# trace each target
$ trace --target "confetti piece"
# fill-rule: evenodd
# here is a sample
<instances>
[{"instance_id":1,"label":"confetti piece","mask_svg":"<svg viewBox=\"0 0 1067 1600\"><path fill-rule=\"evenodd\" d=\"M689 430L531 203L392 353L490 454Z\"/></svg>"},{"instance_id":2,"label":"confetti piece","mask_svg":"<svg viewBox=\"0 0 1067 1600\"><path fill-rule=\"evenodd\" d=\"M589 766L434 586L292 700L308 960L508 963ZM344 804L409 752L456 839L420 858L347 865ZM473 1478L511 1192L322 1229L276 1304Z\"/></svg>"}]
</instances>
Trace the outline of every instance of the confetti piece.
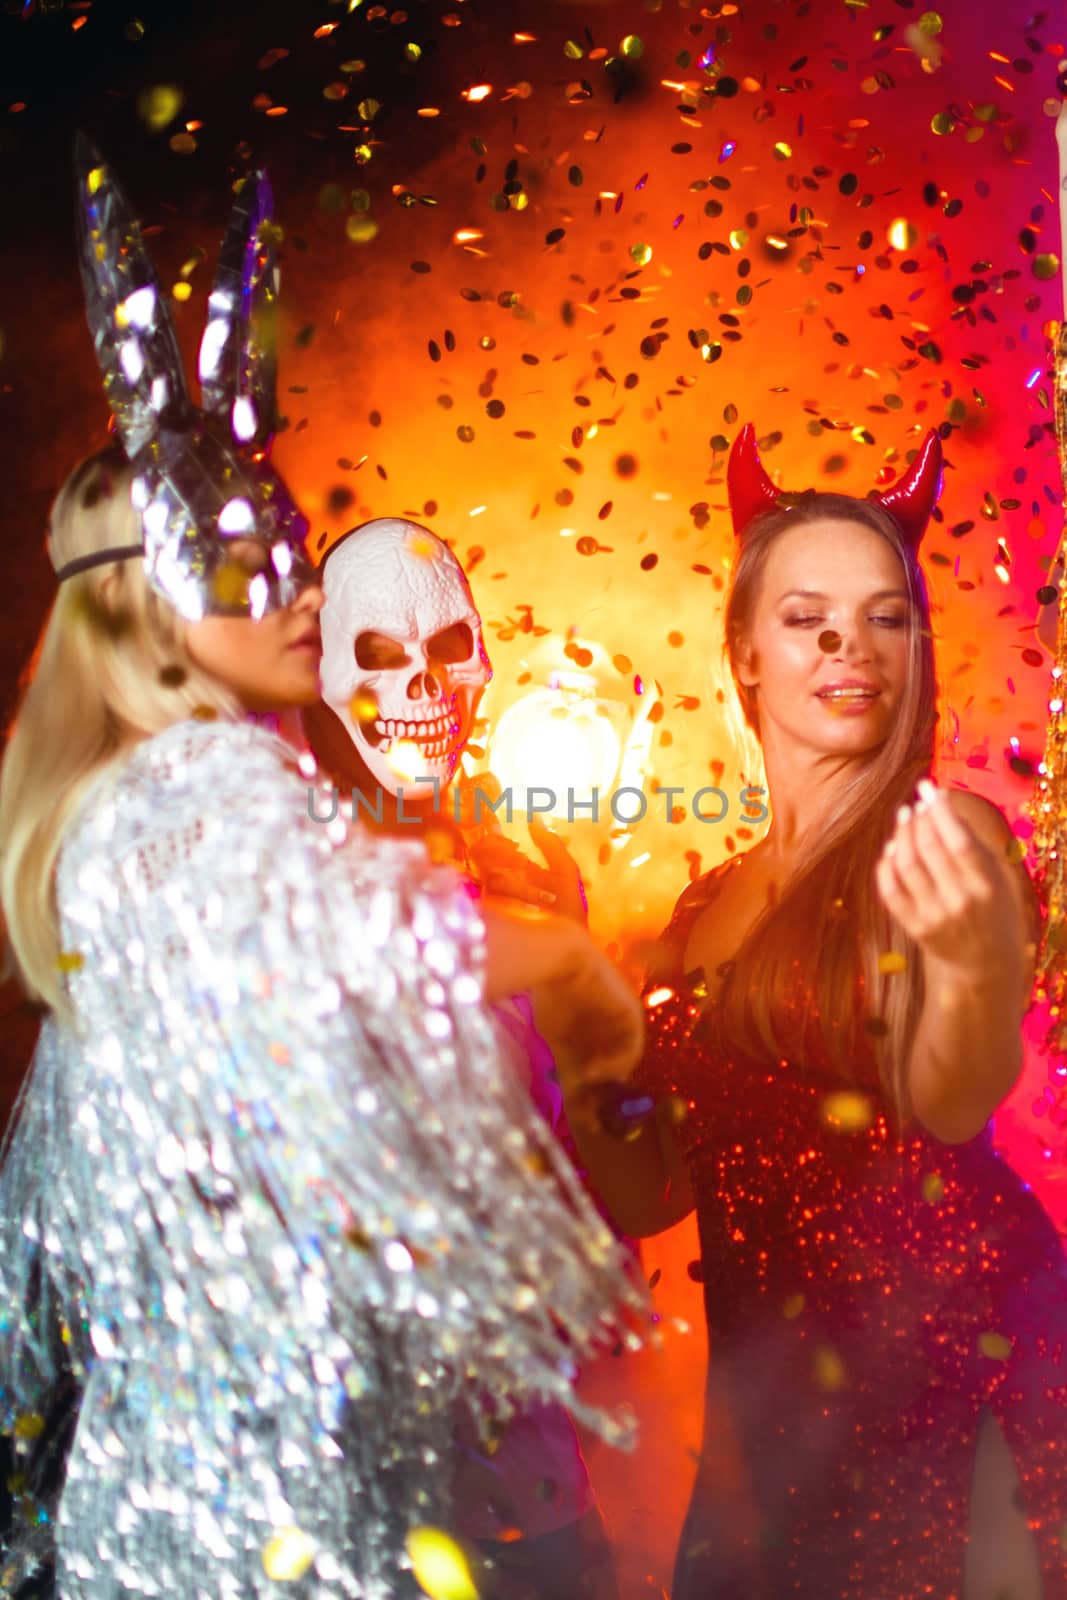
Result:
<instances>
[{"instance_id":1,"label":"confetti piece","mask_svg":"<svg viewBox=\"0 0 1067 1600\"><path fill-rule=\"evenodd\" d=\"M829 1346L820 1346L814 1351L813 1374L815 1381L820 1388L829 1392L836 1392L848 1386L848 1377L844 1362L836 1350Z\"/></svg>"},{"instance_id":2,"label":"confetti piece","mask_svg":"<svg viewBox=\"0 0 1067 1600\"><path fill-rule=\"evenodd\" d=\"M423 1592L434 1600L478 1600L478 1594L466 1556L457 1542L441 1529L428 1526L411 1528L407 1536L406 1547L415 1578Z\"/></svg>"},{"instance_id":3,"label":"confetti piece","mask_svg":"<svg viewBox=\"0 0 1067 1600\"><path fill-rule=\"evenodd\" d=\"M315 1553L315 1545L308 1535L294 1525L282 1529L267 1542L262 1551L262 1563L267 1577L276 1582L295 1582L301 1580L312 1564Z\"/></svg>"},{"instance_id":4,"label":"confetti piece","mask_svg":"<svg viewBox=\"0 0 1067 1600\"><path fill-rule=\"evenodd\" d=\"M373 219L366 215L352 214L346 220L345 231L348 238L352 243L365 244L370 242L379 234L379 225Z\"/></svg>"},{"instance_id":5,"label":"confetti piece","mask_svg":"<svg viewBox=\"0 0 1067 1600\"><path fill-rule=\"evenodd\" d=\"M896 218L889 225L886 231L886 237L891 247L898 251L906 251L912 249L918 243L919 235L917 228L905 218Z\"/></svg>"},{"instance_id":6,"label":"confetti piece","mask_svg":"<svg viewBox=\"0 0 1067 1600\"><path fill-rule=\"evenodd\" d=\"M820 1107L821 1119L824 1125L836 1131L851 1132L862 1132L871 1126L876 1118L871 1098L857 1091L839 1091L823 1096Z\"/></svg>"},{"instance_id":7,"label":"confetti piece","mask_svg":"<svg viewBox=\"0 0 1067 1600\"><path fill-rule=\"evenodd\" d=\"M173 85L156 85L144 89L138 98L137 104L138 114L151 133L161 132L178 114L182 106L184 98L182 91Z\"/></svg>"},{"instance_id":8,"label":"confetti piece","mask_svg":"<svg viewBox=\"0 0 1067 1600\"><path fill-rule=\"evenodd\" d=\"M998 1332L990 1331L979 1335L977 1339L977 1349L981 1355L990 1359L1004 1361L1010 1357L1013 1347L1013 1340Z\"/></svg>"},{"instance_id":9,"label":"confetti piece","mask_svg":"<svg viewBox=\"0 0 1067 1600\"><path fill-rule=\"evenodd\" d=\"M57 970L62 973L70 973L80 970L84 967L84 957L81 952L73 951L60 952L55 963Z\"/></svg>"},{"instance_id":10,"label":"confetti piece","mask_svg":"<svg viewBox=\"0 0 1067 1600\"><path fill-rule=\"evenodd\" d=\"M879 972L883 974L897 974L903 972L907 969L907 959L903 953L892 951L888 951L879 955L877 964Z\"/></svg>"},{"instance_id":11,"label":"confetti piece","mask_svg":"<svg viewBox=\"0 0 1067 1600\"><path fill-rule=\"evenodd\" d=\"M921 1187L923 1199L930 1204L936 1204L943 1198L945 1187L943 1178L937 1173L929 1173L923 1177Z\"/></svg>"}]
</instances>

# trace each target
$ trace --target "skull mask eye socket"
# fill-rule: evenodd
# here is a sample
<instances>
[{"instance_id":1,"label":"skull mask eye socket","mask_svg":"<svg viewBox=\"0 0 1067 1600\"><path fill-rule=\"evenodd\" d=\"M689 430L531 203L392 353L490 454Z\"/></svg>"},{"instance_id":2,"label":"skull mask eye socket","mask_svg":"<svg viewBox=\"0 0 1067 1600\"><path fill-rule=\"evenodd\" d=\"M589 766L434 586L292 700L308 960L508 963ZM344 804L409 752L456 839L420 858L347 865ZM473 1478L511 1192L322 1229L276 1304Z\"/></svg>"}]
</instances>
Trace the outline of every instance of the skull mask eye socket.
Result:
<instances>
[{"instance_id":1,"label":"skull mask eye socket","mask_svg":"<svg viewBox=\"0 0 1067 1600\"><path fill-rule=\"evenodd\" d=\"M452 625L433 635L427 642L426 651L427 658L430 662L440 665L458 664L470 660L474 647L474 632L468 624L460 622Z\"/></svg>"},{"instance_id":2,"label":"skull mask eye socket","mask_svg":"<svg viewBox=\"0 0 1067 1600\"><path fill-rule=\"evenodd\" d=\"M410 661L404 644L384 634L369 629L357 635L354 642L354 651L357 664L365 670L402 667Z\"/></svg>"}]
</instances>

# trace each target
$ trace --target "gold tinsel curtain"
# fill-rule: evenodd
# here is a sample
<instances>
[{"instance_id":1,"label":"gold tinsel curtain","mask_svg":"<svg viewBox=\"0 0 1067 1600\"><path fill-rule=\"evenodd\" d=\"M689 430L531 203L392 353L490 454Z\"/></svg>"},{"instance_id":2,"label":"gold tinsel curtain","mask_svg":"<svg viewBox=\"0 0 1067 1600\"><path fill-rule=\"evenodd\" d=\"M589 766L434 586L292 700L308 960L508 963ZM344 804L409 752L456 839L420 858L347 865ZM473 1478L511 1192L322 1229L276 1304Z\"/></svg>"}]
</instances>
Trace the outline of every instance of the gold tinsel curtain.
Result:
<instances>
[{"instance_id":1,"label":"gold tinsel curtain","mask_svg":"<svg viewBox=\"0 0 1067 1600\"><path fill-rule=\"evenodd\" d=\"M1067 611L1062 582L1044 757L1027 810L1034 827L1033 844L1039 886L1044 900L1046 917L1038 962L1036 999L1049 1005L1048 1049L1067 1053ZM1067 510L1067 321L1052 324L1055 429L1064 488L1064 505ZM1064 558L1064 534L1061 530L1056 560Z\"/></svg>"}]
</instances>

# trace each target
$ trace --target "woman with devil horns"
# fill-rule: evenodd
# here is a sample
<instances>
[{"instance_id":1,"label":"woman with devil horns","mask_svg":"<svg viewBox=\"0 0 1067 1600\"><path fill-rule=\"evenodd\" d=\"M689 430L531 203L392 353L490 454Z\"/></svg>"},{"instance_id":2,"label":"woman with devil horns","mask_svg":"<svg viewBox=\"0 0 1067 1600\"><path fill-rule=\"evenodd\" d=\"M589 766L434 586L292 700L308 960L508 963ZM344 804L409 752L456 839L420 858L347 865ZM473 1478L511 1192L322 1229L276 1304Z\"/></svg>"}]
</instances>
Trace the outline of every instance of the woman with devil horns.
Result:
<instances>
[{"instance_id":1,"label":"woman with devil horns","mask_svg":"<svg viewBox=\"0 0 1067 1600\"><path fill-rule=\"evenodd\" d=\"M616 1305L642 1306L616 1246L524 1094L500 1065L485 1003L532 983L540 1029L554 1045L566 1093L629 1072L640 1053L641 1007L575 923L480 912L450 873L431 869L421 848L311 821L291 751L247 714L310 703L318 694L320 588L303 552L306 523L267 457L275 379L264 319L276 295L270 191L263 173L240 184L200 351L202 409L190 404L168 310L123 193L101 157L83 140L77 154L81 255L91 329L123 448L95 457L71 477L53 508L49 549L60 587L4 759L0 797L4 923L27 987L50 1010L0 1171L0 1429L13 1451L14 1524L0 1554L0 1589L14 1595L41 1589L53 1562L61 1600L116 1600L127 1595L253 1600L279 1592L386 1600L410 1593L421 1549L441 1550L453 1410L467 1396L504 1419L525 1399L567 1397L582 1353L630 1336Z\"/></svg>"},{"instance_id":2,"label":"woman with devil horns","mask_svg":"<svg viewBox=\"0 0 1067 1600\"><path fill-rule=\"evenodd\" d=\"M1016 1082L1041 914L1014 837L999 810L976 795L930 782L935 746L935 676L929 605L917 549L941 485L941 440L931 432L901 483L878 499L778 492L761 467L749 425L733 448L728 480L738 546L725 612L726 650L746 721L763 747L772 820L764 840L688 886L661 940L648 994L650 1042L641 1073L657 1107L626 1144L578 1130L585 1154L622 1228L637 1235L656 1234L696 1208L710 1345L705 1444L678 1558L673 1600L893 1600L926 1594L942 1600L1063 1600L1067 1593L1067 1279L1059 1236L1032 1194L992 1148L989 1118Z\"/></svg>"}]
</instances>

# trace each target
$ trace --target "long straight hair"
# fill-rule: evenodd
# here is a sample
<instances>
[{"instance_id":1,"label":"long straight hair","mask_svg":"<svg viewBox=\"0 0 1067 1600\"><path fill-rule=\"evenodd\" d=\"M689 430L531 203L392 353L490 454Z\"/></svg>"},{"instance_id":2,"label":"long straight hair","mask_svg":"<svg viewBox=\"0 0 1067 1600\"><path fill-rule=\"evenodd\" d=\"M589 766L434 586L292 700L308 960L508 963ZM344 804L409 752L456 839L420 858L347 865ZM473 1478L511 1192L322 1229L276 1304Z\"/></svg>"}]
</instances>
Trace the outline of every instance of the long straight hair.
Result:
<instances>
[{"instance_id":1,"label":"long straight hair","mask_svg":"<svg viewBox=\"0 0 1067 1600\"><path fill-rule=\"evenodd\" d=\"M874 868L899 806L911 800L917 780L932 770L937 720L937 688L928 594L919 562L893 517L875 503L835 494L812 493L754 520L742 534L726 601L724 649L746 723L759 740L758 694L739 680L739 656L752 622L770 550L785 531L819 520L858 522L886 541L900 561L908 598L907 663L900 705L885 742L843 777L809 855L745 938L711 1021L720 1050L744 1055L785 1057L800 1050L805 1061L848 1081L867 1083L874 1071L901 1126L910 1114L905 1073L924 995L918 948L882 905L874 880ZM905 959L902 971L879 959L889 952Z\"/></svg>"},{"instance_id":2,"label":"long straight hair","mask_svg":"<svg viewBox=\"0 0 1067 1600\"><path fill-rule=\"evenodd\" d=\"M0 899L10 953L28 996L67 1016L53 881L64 835L93 781L144 739L190 716L235 716L240 713L231 695L194 663L186 650L182 620L147 584L141 558L106 562L62 581L30 662L0 771ZM74 471L57 496L50 514L49 551L55 569L81 556L141 541L140 522L130 500L131 470L117 447L90 456Z\"/></svg>"}]
</instances>

